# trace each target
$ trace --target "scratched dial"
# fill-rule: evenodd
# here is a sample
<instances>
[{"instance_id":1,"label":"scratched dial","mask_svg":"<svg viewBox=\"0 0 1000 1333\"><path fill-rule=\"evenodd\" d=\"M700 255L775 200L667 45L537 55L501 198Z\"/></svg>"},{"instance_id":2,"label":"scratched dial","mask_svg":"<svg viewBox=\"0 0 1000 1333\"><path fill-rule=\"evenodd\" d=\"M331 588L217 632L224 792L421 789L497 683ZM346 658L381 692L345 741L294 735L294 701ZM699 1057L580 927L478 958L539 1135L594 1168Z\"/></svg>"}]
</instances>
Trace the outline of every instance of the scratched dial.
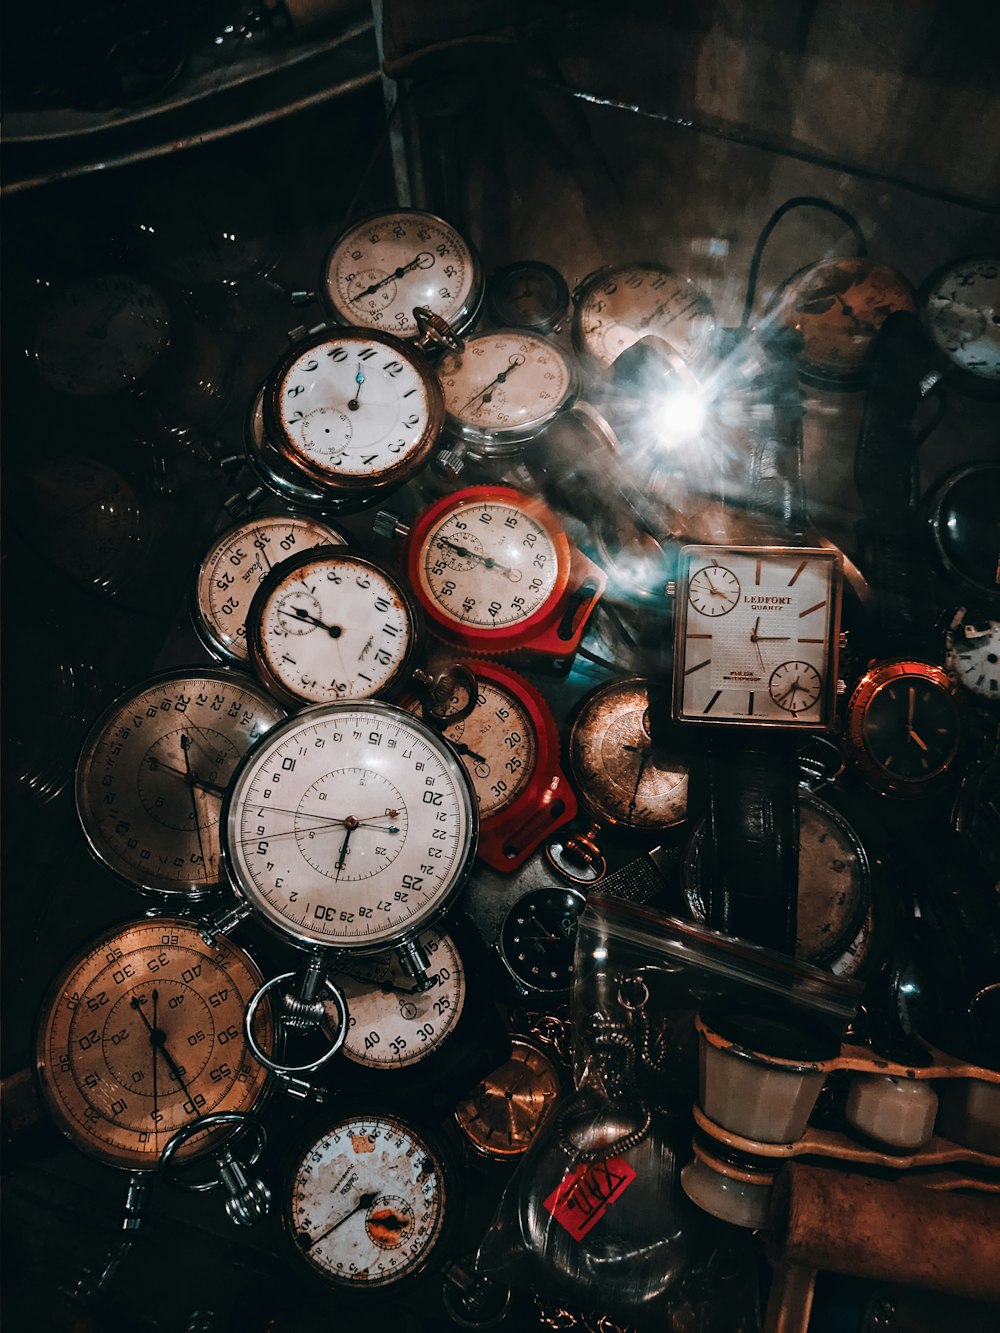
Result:
<instances>
[{"instance_id":1,"label":"scratched dial","mask_svg":"<svg viewBox=\"0 0 1000 1333\"><path fill-rule=\"evenodd\" d=\"M705 354L715 322L711 301L691 279L663 265L647 261L602 269L587 279L578 292L573 324L573 341L578 350L601 368L610 366L622 352L644 337L651 335L664 339L686 361L693 361Z\"/></svg>"},{"instance_id":2,"label":"scratched dial","mask_svg":"<svg viewBox=\"0 0 1000 1333\"><path fill-rule=\"evenodd\" d=\"M447 1160L435 1142L392 1113L343 1115L295 1156L282 1216L296 1252L315 1274L336 1285L371 1291L394 1284L426 1268L444 1240L453 1187Z\"/></svg>"},{"instance_id":3,"label":"scratched dial","mask_svg":"<svg viewBox=\"0 0 1000 1333\"><path fill-rule=\"evenodd\" d=\"M220 857L219 825L222 800L237 764L252 744L284 716L284 710L251 678L222 668L174 671L149 680L117 699L95 723L81 751L76 778L76 806L90 848L109 868L139 888L194 897L219 887L224 878Z\"/></svg>"},{"instance_id":4,"label":"scratched dial","mask_svg":"<svg viewBox=\"0 0 1000 1333\"><path fill-rule=\"evenodd\" d=\"M500 329L466 339L463 351L447 355L438 366L449 426L467 438L496 446L528 439L548 423L567 402L574 386L571 365L557 345L539 336L518 330Z\"/></svg>"},{"instance_id":5,"label":"scratched dial","mask_svg":"<svg viewBox=\"0 0 1000 1333\"><path fill-rule=\"evenodd\" d=\"M344 547L319 546L279 563L263 580L253 598L246 623L251 664L269 690L291 705L373 697L391 688L408 665L417 641L416 609L400 582L383 566Z\"/></svg>"},{"instance_id":6,"label":"scratched dial","mask_svg":"<svg viewBox=\"0 0 1000 1333\"><path fill-rule=\"evenodd\" d=\"M346 1058L359 1065L379 1069L403 1068L415 1065L435 1051L449 1038L462 1014L466 996L466 978L462 960L451 937L432 929L422 933L418 942L431 961L428 974L433 983L430 989L418 991L394 952L354 961L346 970L332 974L332 980L342 991L349 1007L349 1025L342 1052Z\"/></svg>"}]
</instances>

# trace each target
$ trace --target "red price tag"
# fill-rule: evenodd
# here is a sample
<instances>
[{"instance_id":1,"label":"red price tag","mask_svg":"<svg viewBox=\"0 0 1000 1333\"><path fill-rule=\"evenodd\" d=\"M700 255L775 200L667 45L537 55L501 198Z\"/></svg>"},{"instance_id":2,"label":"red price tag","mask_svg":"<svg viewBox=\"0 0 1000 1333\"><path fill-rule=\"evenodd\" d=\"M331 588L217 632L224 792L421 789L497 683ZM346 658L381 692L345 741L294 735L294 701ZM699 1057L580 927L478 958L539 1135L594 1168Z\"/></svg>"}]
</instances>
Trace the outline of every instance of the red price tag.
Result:
<instances>
[{"instance_id":1,"label":"red price tag","mask_svg":"<svg viewBox=\"0 0 1000 1333\"><path fill-rule=\"evenodd\" d=\"M616 1202L636 1177L636 1171L621 1158L610 1158L605 1160L584 1163L569 1172L553 1192L543 1201L543 1205L557 1222L576 1240L582 1239L600 1220L610 1205Z\"/></svg>"}]
</instances>

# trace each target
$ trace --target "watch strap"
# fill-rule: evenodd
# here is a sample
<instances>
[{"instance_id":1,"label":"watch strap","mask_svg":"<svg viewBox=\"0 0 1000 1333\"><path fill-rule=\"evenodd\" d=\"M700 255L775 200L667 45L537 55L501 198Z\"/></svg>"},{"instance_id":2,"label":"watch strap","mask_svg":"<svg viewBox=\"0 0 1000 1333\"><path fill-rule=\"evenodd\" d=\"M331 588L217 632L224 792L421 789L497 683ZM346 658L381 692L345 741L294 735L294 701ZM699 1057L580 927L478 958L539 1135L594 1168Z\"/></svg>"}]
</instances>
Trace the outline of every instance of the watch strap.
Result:
<instances>
[{"instance_id":1,"label":"watch strap","mask_svg":"<svg viewBox=\"0 0 1000 1333\"><path fill-rule=\"evenodd\" d=\"M677 856L675 851L657 847L604 877L594 887L594 891L604 896L619 898L640 905L647 905L653 902L667 891Z\"/></svg>"}]
</instances>

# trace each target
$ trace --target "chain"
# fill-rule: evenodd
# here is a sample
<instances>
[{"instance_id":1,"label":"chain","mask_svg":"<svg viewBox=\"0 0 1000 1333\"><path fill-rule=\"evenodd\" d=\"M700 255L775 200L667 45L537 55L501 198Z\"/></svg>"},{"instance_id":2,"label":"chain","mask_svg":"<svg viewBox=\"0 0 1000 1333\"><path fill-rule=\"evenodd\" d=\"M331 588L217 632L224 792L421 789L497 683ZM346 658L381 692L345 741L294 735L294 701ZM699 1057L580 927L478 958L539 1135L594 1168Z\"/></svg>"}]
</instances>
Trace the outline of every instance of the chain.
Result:
<instances>
[{"instance_id":1,"label":"chain","mask_svg":"<svg viewBox=\"0 0 1000 1333\"><path fill-rule=\"evenodd\" d=\"M593 1311L587 1312L573 1312L564 1308L543 1301L538 1294L533 1294L539 1322L546 1327L555 1330L579 1330L583 1333L636 1333L630 1327L619 1324L605 1314Z\"/></svg>"}]
</instances>

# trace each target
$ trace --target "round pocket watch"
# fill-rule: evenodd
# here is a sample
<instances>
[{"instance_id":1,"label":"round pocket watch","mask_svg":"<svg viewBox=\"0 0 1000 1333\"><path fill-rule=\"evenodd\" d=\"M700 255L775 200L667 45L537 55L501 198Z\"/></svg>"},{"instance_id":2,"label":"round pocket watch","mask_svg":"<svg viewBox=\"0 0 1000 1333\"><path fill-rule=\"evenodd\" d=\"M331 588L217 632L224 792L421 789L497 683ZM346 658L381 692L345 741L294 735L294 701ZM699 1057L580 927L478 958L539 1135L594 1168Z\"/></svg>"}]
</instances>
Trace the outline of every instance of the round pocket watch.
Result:
<instances>
[{"instance_id":1,"label":"round pocket watch","mask_svg":"<svg viewBox=\"0 0 1000 1333\"><path fill-rule=\"evenodd\" d=\"M487 282L487 303L492 320L499 326L523 329L542 335L555 332L569 314L572 305L567 282L559 271L542 261L524 260L514 262L496 270Z\"/></svg>"},{"instance_id":2,"label":"round pocket watch","mask_svg":"<svg viewBox=\"0 0 1000 1333\"><path fill-rule=\"evenodd\" d=\"M381 701L331 703L309 707L278 725L244 758L229 787L222 819L223 856L232 882L253 913L274 933L301 948L321 947L358 955L376 953L404 944L432 925L460 891L475 854L477 827L474 797L461 761L435 731L402 709Z\"/></svg>"},{"instance_id":3,"label":"round pocket watch","mask_svg":"<svg viewBox=\"0 0 1000 1333\"><path fill-rule=\"evenodd\" d=\"M465 663L477 678L478 690L474 708L467 717L443 727L441 734L461 756L477 797L480 827L477 857L499 871L515 870L550 833L576 816L577 801L559 765L560 742L556 720L540 692L518 674L499 664L479 660Z\"/></svg>"},{"instance_id":4,"label":"round pocket watch","mask_svg":"<svg viewBox=\"0 0 1000 1333\"><path fill-rule=\"evenodd\" d=\"M803 341L799 359L801 379L820 388L851 389L862 387L866 380L872 341L888 315L896 311L915 311L916 297L908 281L893 269L863 257L835 257L805 267L788 279L779 294L775 313L778 323L799 333Z\"/></svg>"},{"instance_id":5,"label":"round pocket watch","mask_svg":"<svg viewBox=\"0 0 1000 1333\"><path fill-rule=\"evenodd\" d=\"M428 459L445 418L440 383L421 349L395 336L357 328L327 329L297 345L283 358L266 383L261 404L260 435L252 418L247 437L249 461L267 486L286 499L309 506L317 495L322 507L334 510L359 509L408 480ZM428 314L429 328L437 326Z\"/></svg>"},{"instance_id":6,"label":"round pocket watch","mask_svg":"<svg viewBox=\"0 0 1000 1333\"><path fill-rule=\"evenodd\" d=\"M219 888L225 878L220 858L219 828L222 800L237 763L263 734L284 717L284 711L252 678L220 667L173 670L146 680L116 699L94 724L83 745L76 770L76 807L89 847L107 867L139 889L193 899Z\"/></svg>"},{"instance_id":7,"label":"round pocket watch","mask_svg":"<svg viewBox=\"0 0 1000 1333\"><path fill-rule=\"evenodd\" d=\"M976 615L961 606L951 615L945 631L944 666L952 680L979 701L996 705L1000 704L1000 621L994 616Z\"/></svg>"},{"instance_id":8,"label":"round pocket watch","mask_svg":"<svg viewBox=\"0 0 1000 1333\"><path fill-rule=\"evenodd\" d=\"M365 698L384 693L398 684L412 661L419 635L419 614L407 590L382 562L362 555L352 547L321 545L298 553L274 566L255 591L247 617L247 641L251 665L267 689L290 706Z\"/></svg>"},{"instance_id":9,"label":"round pocket watch","mask_svg":"<svg viewBox=\"0 0 1000 1333\"><path fill-rule=\"evenodd\" d=\"M539 433L571 401L575 391L575 374L572 365L556 344L534 333L504 327L467 338L462 352L447 354L436 367L443 388L447 429L468 443L472 453L497 457L509 453Z\"/></svg>"},{"instance_id":10,"label":"round pocket watch","mask_svg":"<svg viewBox=\"0 0 1000 1333\"><path fill-rule=\"evenodd\" d=\"M319 292L332 317L340 324L375 329L408 339L419 332L413 308L424 307L443 318L458 335L473 323L482 301L484 285L481 263L475 250L449 223L431 214L410 209L398 209L366 217L348 227L333 243L324 261Z\"/></svg>"},{"instance_id":11,"label":"round pocket watch","mask_svg":"<svg viewBox=\"0 0 1000 1333\"><path fill-rule=\"evenodd\" d=\"M61 1131L83 1152L125 1170L154 1170L174 1133L209 1114L253 1111L265 1090L267 1071L250 1057L242 1030L247 1005L262 979L251 957L221 935L208 946L192 922L168 915L119 925L90 943L57 975L40 1010L36 1046L36 1068L44 1102ZM218 1140L211 1129L204 1137L195 1135L180 1152L185 1157L198 1156ZM256 1038L265 1046L272 1041L270 1009L261 1005L256 1018Z\"/></svg>"},{"instance_id":12,"label":"round pocket watch","mask_svg":"<svg viewBox=\"0 0 1000 1333\"><path fill-rule=\"evenodd\" d=\"M492 1161L512 1161L521 1157L531 1144L542 1124L560 1096L563 1082L552 1059L538 1044L518 1035L511 1037L511 1056L504 1064L482 1078L455 1109L456 1121L468 1144L477 1155Z\"/></svg>"},{"instance_id":13,"label":"round pocket watch","mask_svg":"<svg viewBox=\"0 0 1000 1333\"><path fill-rule=\"evenodd\" d=\"M919 314L949 381L970 394L994 397L1000 394L1000 255L964 258L947 264L929 277L919 292Z\"/></svg>"},{"instance_id":14,"label":"round pocket watch","mask_svg":"<svg viewBox=\"0 0 1000 1333\"><path fill-rule=\"evenodd\" d=\"M318 1133L312 1128L294 1154L281 1207L284 1232L294 1254L313 1275L346 1292L372 1295L401 1285L441 1262L461 1221L464 1203L455 1156L444 1138L393 1110L373 1105L354 1110L345 1108Z\"/></svg>"},{"instance_id":15,"label":"round pocket watch","mask_svg":"<svg viewBox=\"0 0 1000 1333\"><path fill-rule=\"evenodd\" d=\"M908 658L898 658L872 663L855 686L846 706L845 733L852 759L870 785L884 795L902 798L917 798L936 788L950 772L959 749L961 728L956 686L942 666Z\"/></svg>"},{"instance_id":16,"label":"round pocket watch","mask_svg":"<svg viewBox=\"0 0 1000 1333\"><path fill-rule=\"evenodd\" d=\"M586 622L607 582L603 571L572 547L557 516L544 503L510 487L474 486L443 497L420 513L406 536L405 565L411 587L434 632L445 641L474 653L494 654L521 650L567 664L582 637Z\"/></svg>"},{"instance_id":17,"label":"round pocket watch","mask_svg":"<svg viewBox=\"0 0 1000 1333\"><path fill-rule=\"evenodd\" d=\"M255 590L275 565L300 552L321 545L343 544L346 538L331 526L307 515L288 513L262 515L229 528L216 538L197 570L192 600L193 620L200 638L212 654L225 660L239 663L247 661L246 617Z\"/></svg>"},{"instance_id":18,"label":"round pocket watch","mask_svg":"<svg viewBox=\"0 0 1000 1333\"><path fill-rule=\"evenodd\" d=\"M715 323L713 306L707 295L689 278L664 265L651 262L636 263L605 267L588 276L574 292L573 343L579 354L600 371L608 368L622 352L650 333L664 339L685 362L696 361L706 354Z\"/></svg>"}]
</instances>

